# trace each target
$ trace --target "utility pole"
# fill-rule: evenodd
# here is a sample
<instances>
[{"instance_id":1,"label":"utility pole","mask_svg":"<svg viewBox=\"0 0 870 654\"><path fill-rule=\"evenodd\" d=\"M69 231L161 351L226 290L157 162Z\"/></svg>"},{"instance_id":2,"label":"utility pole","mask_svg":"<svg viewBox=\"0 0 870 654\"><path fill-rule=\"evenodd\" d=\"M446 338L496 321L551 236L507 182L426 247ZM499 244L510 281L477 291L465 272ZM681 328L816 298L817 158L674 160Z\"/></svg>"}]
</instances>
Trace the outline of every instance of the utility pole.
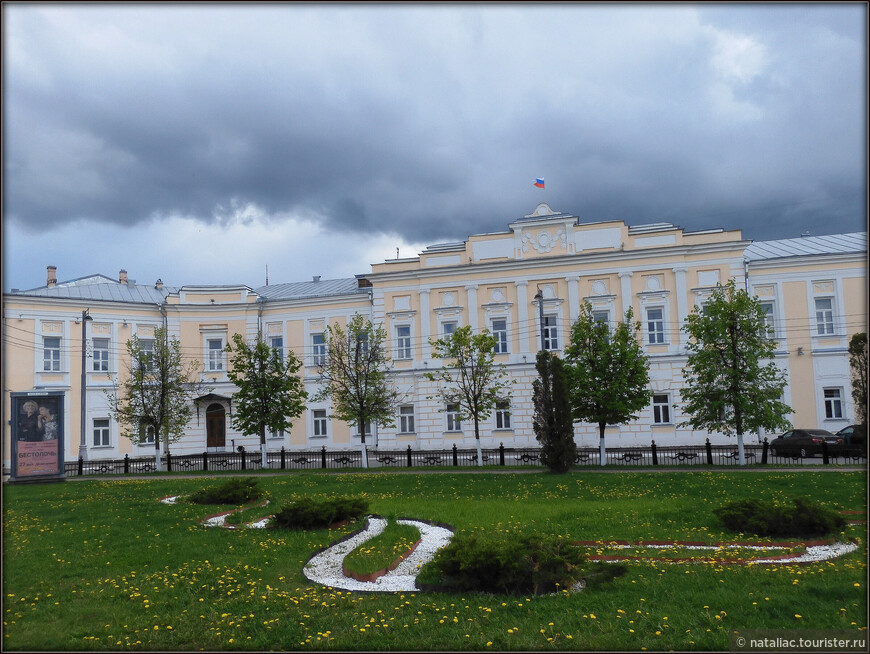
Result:
<instances>
[{"instance_id":1,"label":"utility pole","mask_svg":"<svg viewBox=\"0 0 870 654\"><path fill-rule=\"evenodd\" d=\"M538 301L539 307L539 322L540 328L541 350L545 350L544 314L543 303L544 298L540 288L534 297L534 299Z\"/></svg>"},{"instance_id":2,"label":"utility pole","mask_svg":"<svg viewBox=\"0 0 870 654\"><path fill-rule=\"evenodd\" d=\"M79 458L87 460L86 430L86 411L87 403L86 399L87 387L87 322L93 320L89 313L89 309L82 310L81 325L81 391L80 424L80 435Z\"/></svg>"}]
</instances>

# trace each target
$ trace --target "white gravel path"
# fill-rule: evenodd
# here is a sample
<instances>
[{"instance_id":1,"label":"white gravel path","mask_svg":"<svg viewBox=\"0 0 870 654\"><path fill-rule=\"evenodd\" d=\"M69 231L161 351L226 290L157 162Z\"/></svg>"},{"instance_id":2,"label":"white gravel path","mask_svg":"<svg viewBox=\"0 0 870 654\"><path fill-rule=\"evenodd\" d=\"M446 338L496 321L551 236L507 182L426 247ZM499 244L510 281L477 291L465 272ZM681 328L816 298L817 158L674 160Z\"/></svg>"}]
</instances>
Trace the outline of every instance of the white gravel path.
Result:
<instances>
[{"instance_id":1,"label":"white gravel path","mask_svg":"<svg viewBox=\"0 0 870 654\"><path fill-rule=\"evenodd\" d=\"M415 520L396 520L397 523L416 527L421 532L421 541L417 548L393 570L371 582L362 582L346 577L342 570L344 558L363 543L378 535L385 529L387 521L381 518L369 517L366 529L350 538L335 544L313 556L304 567L303 573L310 581L326 586L343 590L393 592L414 592L418 590L416 586L416 577L420 567L432 559L438 549L448 544L453 535L452 530Z\"/></svg>"}]
</instances>

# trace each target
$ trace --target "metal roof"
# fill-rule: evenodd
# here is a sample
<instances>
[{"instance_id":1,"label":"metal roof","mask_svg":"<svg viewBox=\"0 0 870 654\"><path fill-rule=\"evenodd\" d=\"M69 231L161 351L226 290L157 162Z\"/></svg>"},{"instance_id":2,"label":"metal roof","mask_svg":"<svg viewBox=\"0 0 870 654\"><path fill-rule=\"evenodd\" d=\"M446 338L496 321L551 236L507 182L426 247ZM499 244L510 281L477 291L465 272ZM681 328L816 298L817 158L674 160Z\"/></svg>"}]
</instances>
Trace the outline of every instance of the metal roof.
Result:
<instances>
[{"instance_id":1,"label":"metal roof","mask_svg":"<svg viewBox=\"0 0 870 654\"><path fill-rule=\"evenodd\" d=\"M177 292L177 289L169 287L156 288L152 285L122 284L116 281L112 280L104 283L67 284L66 282L50 287L46 286L28 290L14 292L10 295L33 296L60 299L75 299L150 304L162 304L167 295Z\"/></svg>"},{"instance_id":2,"label":"metal roof","mask_svg":"<svg viewBox=\"0 0 870 654\"><path fill-rule=\"evenodd\" d=\"M354 278L312 281L278 284L264 286L254 289L255 293L267 300L286 300L366 293L368 289L359 287L358 279Z\"/></svg>"},{"instance_id":3,"label":"metal roof","mask_svg":"<svg viewBox=\"0 0 870 654\"><path fill-rule=\"evenodd\" d=\"M750 261L755 261L799 256L856 253L867 252L867 232L856 232L852 233L828 235L824 236L805 237L767 241L755 241L748 246L744 252L745 258Z\"/></svg>"}]
</instances>

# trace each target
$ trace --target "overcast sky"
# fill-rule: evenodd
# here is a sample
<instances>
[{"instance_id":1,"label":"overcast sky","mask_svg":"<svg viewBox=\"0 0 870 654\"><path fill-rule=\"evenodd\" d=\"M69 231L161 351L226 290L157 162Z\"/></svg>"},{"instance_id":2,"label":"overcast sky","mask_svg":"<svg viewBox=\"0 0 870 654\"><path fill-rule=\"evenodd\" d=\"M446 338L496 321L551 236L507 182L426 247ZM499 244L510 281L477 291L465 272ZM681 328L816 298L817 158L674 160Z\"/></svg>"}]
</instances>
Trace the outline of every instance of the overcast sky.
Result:
<instances>
[{"instance_id":1,"label":"overcast sky","mask_svg":"<svg viewBox=\"0 0 870 654\"><path fill-rule=\"evenodd\" d=\"M351 276L386 258L415 255L431 242L464 240L468 234L501 231L543 201L586 222L618 218L631 225L668 221L689 230L723 227L757 240L860 231L867 227L867 4L724 5L642 4L323 5L5 4L3 10L3 289L43 286L46 265L56 265L60 281L100 272L114 278L122 267L139 283L263 285L267 265L270 283ZM534 188L535 177L545 177L546 189Z\"/></svg>"}]
</instances>

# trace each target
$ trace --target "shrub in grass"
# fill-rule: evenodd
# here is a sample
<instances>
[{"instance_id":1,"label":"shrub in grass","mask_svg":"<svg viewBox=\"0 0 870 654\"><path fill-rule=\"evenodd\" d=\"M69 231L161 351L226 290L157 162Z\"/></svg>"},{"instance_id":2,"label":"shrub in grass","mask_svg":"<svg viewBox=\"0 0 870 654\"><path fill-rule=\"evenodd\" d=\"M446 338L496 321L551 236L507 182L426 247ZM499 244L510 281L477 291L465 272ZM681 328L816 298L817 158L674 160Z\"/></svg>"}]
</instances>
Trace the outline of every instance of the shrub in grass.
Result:
<instances>
[{"instance_id":1,"label":"shrub in grass","mask_svg":"<svg viewBox=\"0 0 870 654\"><path fill-rule=\"evenodd\" d=\"M303 499L296 502L279 510L275 515L270 526L274 528L297 529L309 529L327 527L335 523L358 518L368 511L368 501L358 498L339 498L324 500Z\"/></svg>"},{"instance_id":2,"label":"shrub in grass","mask_svg":"<svg viewBox=\"0 0 870 654\"><path fill-rule=\"evenodd\" d=\"M535 534L522 534L508 537L473 534L459 534L444 548L439 551L433 561L425 566L420 581L423 585L449 592L475 591L508 594L543 594L569 588L584 577L582 566L588 559L582 550L563 539Z\"/></svg>"},{"instance_id":3,"label":"shrub in grass","mask_svg":"<svg viewBox=\"0 0 870 654\"><path fill-rule=\"evenodd\" d=\"M731 502L713 511L715 516L730 530L742 533L751 533L761 536L786 536L807 537L823 535L839 532L846 526L845 517L806 498L795 498L792 506L777 504L753 498Z\"/></svg>"},{"instance_id":4,"label":"shrub in grass","mask_svg":"<svg viewBox=\"0 0 870 654\"><path fill-rule=\"evenodd\" d=\"M258 499L263 495L263 491L257 486L258 480L254 478L230 478L220 485L216 487L201 489L188 496L188 501L198 504L232 504L236 505L248 503Z\"/></svg>"}]
</instances>

